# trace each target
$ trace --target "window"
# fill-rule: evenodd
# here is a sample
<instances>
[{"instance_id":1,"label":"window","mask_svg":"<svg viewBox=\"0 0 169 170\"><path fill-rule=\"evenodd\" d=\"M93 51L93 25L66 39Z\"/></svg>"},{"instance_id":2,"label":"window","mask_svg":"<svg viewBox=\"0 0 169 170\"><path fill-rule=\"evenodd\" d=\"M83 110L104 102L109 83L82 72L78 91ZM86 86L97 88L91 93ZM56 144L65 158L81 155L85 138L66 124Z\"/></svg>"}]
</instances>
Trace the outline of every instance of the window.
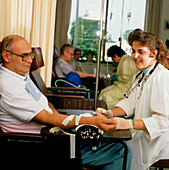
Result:
<instances>
[{"instance_id":1,"label":"window","mask_svg":"<svg viewBox=\"0 0 169 170\"><path fill-rule=\"evenodd\" d=\"M141 28L143 31L144 27L145 9L146 4L146 0L138 1L140 0L113 0L109 1L109 7L107 27L107 33L109 38L107 42L106 41L105 54L107 50L111 45L116 45L120 46L120 42L119 40L121 36L121 46L124 51L128 54L129 54L130 46L129 46L127 41L128 35L131 31L137 28ZM110 58L108 59L106 53L105 55L105 60L110 60Z\"/></svg>"},{"instance_id":2,"label":"window","mask_svg":"<svg viewBox=\"0 0 169 170\"><path fill-rule=\"evenodd\" d=\"M68 36L69 38L69 42L74 45L78 46L82 48L82 60L86 60L91 54L94 62L97 58L98 44L98 37L100 25L100 16L101 6L102 0L72 0L72 7L71 18ZM121 36L121 46L128 54L130 48L127 42L127 39L129 32L136 28L144 29L144 24L145 8L146 0L108 0L109 4L108 3L107 22L107 40L105 43L105 53L101 56L103 61L111 61L111 58L107 58L107 49L112 45L120 45L119 39ZM103 30L104 34L105 25L106 5L107 1L105 0L104 3ZM77 36L77 42L75 39L75 25L78 23L78 28L76 32ZM77 23L76 16L77 3L79 8L78 19ZM78 44L74 44L75 41ZM102 48L103 50L103 45Z\"/></svg>"}]
</instances>

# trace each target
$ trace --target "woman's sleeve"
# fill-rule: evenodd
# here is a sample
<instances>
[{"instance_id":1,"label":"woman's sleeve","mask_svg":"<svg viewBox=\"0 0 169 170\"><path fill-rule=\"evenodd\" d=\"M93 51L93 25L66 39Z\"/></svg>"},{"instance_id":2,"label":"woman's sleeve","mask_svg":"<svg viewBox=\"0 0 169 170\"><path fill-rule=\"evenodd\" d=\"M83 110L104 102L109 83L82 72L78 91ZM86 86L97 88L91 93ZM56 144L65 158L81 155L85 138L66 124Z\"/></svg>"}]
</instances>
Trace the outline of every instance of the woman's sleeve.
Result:
<instances>
[{"instance_id":1,"label":"woman's sleeve","mask_svg":"<svg viewBox=\"0 0 169 170\"><path fill-rule=\"evenodd\" d=\"M119 107L123 109L125 112L128 118L129 117L133 115L135 111L136 101L136 95L135 97L136 93L136 89L134 89L130 94L128 97L129 98L125 98L116 104L115 107Z\"/></svg>"},{"instance_id":2,"label":"woman's sleeve","mask_svg":"<svg viewBox=\"0 0 169 170\"><path fill-rule=\"evenodd\" d=\"M152 117L144 118L143 120L146 127L148 131L148 138L152 140L153 139L161 135L161 133L162 133L169 130L169 88L168 84L169 80L169 73L167 72L165 72L155 77L152 84L153 84L151 91L150 102L150 112L152 113Z\"/></svg>"}]
</instances>

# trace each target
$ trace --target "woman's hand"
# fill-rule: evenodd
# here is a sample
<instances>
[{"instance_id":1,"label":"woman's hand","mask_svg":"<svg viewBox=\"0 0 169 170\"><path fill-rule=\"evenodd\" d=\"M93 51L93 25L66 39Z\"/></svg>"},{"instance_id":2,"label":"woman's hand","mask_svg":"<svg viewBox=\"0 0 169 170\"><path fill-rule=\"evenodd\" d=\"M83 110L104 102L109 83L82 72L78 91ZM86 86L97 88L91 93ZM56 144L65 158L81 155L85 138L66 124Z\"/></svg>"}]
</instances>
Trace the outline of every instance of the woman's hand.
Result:
<instances>
[{"instance_id":1,"label":"woman's hand","mask_svg":"<svg viewBox=\"0 0 169 170\"><path fill-rule=\"evenodd\" d=\"M133 129L132 120L131 119L127 119L115 117L114 119L116 123L116 129Z\"/></svg>"},{"instance_id":2,"label":"woman's hand","mask_svg":"<svg viewBox=\"0 0 169 170\"><path fill-rule=\"evenodd\" d=\"M108 114L108 110L107 110L103 108L98 108L97 107L96 112L98 115L101 114L105 116L109 115Z\"/></svg>"},{"instance_id":3,"label":"woman's hand","mask_svg":"<svg viewBox=\"0 0 169 170\"><path fill-rule=\"evenodd\" d=\"M103 108L97 108L96 111L97 115L101 115L99 114L103 115L108 118L112 118L113 116L113 112L111 110L107 110Z\"/></svg>"}]
</instances>

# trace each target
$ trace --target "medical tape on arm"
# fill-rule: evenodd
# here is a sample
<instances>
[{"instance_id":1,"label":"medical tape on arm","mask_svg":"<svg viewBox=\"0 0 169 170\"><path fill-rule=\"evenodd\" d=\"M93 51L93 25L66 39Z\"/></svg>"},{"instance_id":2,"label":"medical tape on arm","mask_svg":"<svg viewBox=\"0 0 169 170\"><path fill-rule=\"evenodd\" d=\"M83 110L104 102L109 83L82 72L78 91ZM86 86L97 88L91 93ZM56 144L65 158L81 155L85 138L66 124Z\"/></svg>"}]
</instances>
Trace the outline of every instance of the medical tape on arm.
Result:
<instances>
[{"instance_id":1,"label":"medical tape on arm","mask_svg":"<svg viewBox=\"0 0 169 170\"><path fill-rule=\"evenodd\" d=\"M91 117L93 116L89 113L85 113L83 114L78 115L80 116L76 116L75 125L78 126L80 121L81 117Z\"/></svg>"},{"instance_id":2,"label":"medical tape on arm","mask_svg":"<svg viewBox=\"0 0 169 170\"><path fill-rule=\"evenodd\" d=\"M83 114L78 115L80 116L71 115L65 118L62 123L64 126L67 126L68 123L73 120L74 116L76 119L75 120L75 124L76 126L79 125L79 124L81 117L91 117L93 116L89 113L85 113Z\"/></svg>"},{"instance_id":3,"label":"medical tape on arm","mask_svg":"<svg viewBox=\"0 0 169 170\"><path fill-rule=\"evenodd\" d=\"M62 124L65 126L67 126L68 123L73 120L74 116L75 115L71 115L67 117L63 120Z\"/></svg>"}]
</instances>

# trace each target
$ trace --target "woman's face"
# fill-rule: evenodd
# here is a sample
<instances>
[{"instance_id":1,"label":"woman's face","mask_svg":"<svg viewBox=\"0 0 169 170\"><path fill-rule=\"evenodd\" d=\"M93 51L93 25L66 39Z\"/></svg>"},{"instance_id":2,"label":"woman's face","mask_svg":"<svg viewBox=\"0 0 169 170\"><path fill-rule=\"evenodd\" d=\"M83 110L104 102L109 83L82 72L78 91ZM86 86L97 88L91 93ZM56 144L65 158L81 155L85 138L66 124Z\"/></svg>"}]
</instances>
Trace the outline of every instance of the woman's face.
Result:
<instances>
[{"instance_id":1,"label":"woman's face","mask_svg":"<svg viewBox=\"0 0 169 170\"><path fill-rule=\"evenodd\" d=\"M138 41L134 41L132 45L132 51L131 56L134 61L136 65L136 68L139 69L144 69L151 66L156 61L156 57L153 57L153 56L149 48L145 46L141 46L139 42Z\"/></svg>"}]
</instances>

